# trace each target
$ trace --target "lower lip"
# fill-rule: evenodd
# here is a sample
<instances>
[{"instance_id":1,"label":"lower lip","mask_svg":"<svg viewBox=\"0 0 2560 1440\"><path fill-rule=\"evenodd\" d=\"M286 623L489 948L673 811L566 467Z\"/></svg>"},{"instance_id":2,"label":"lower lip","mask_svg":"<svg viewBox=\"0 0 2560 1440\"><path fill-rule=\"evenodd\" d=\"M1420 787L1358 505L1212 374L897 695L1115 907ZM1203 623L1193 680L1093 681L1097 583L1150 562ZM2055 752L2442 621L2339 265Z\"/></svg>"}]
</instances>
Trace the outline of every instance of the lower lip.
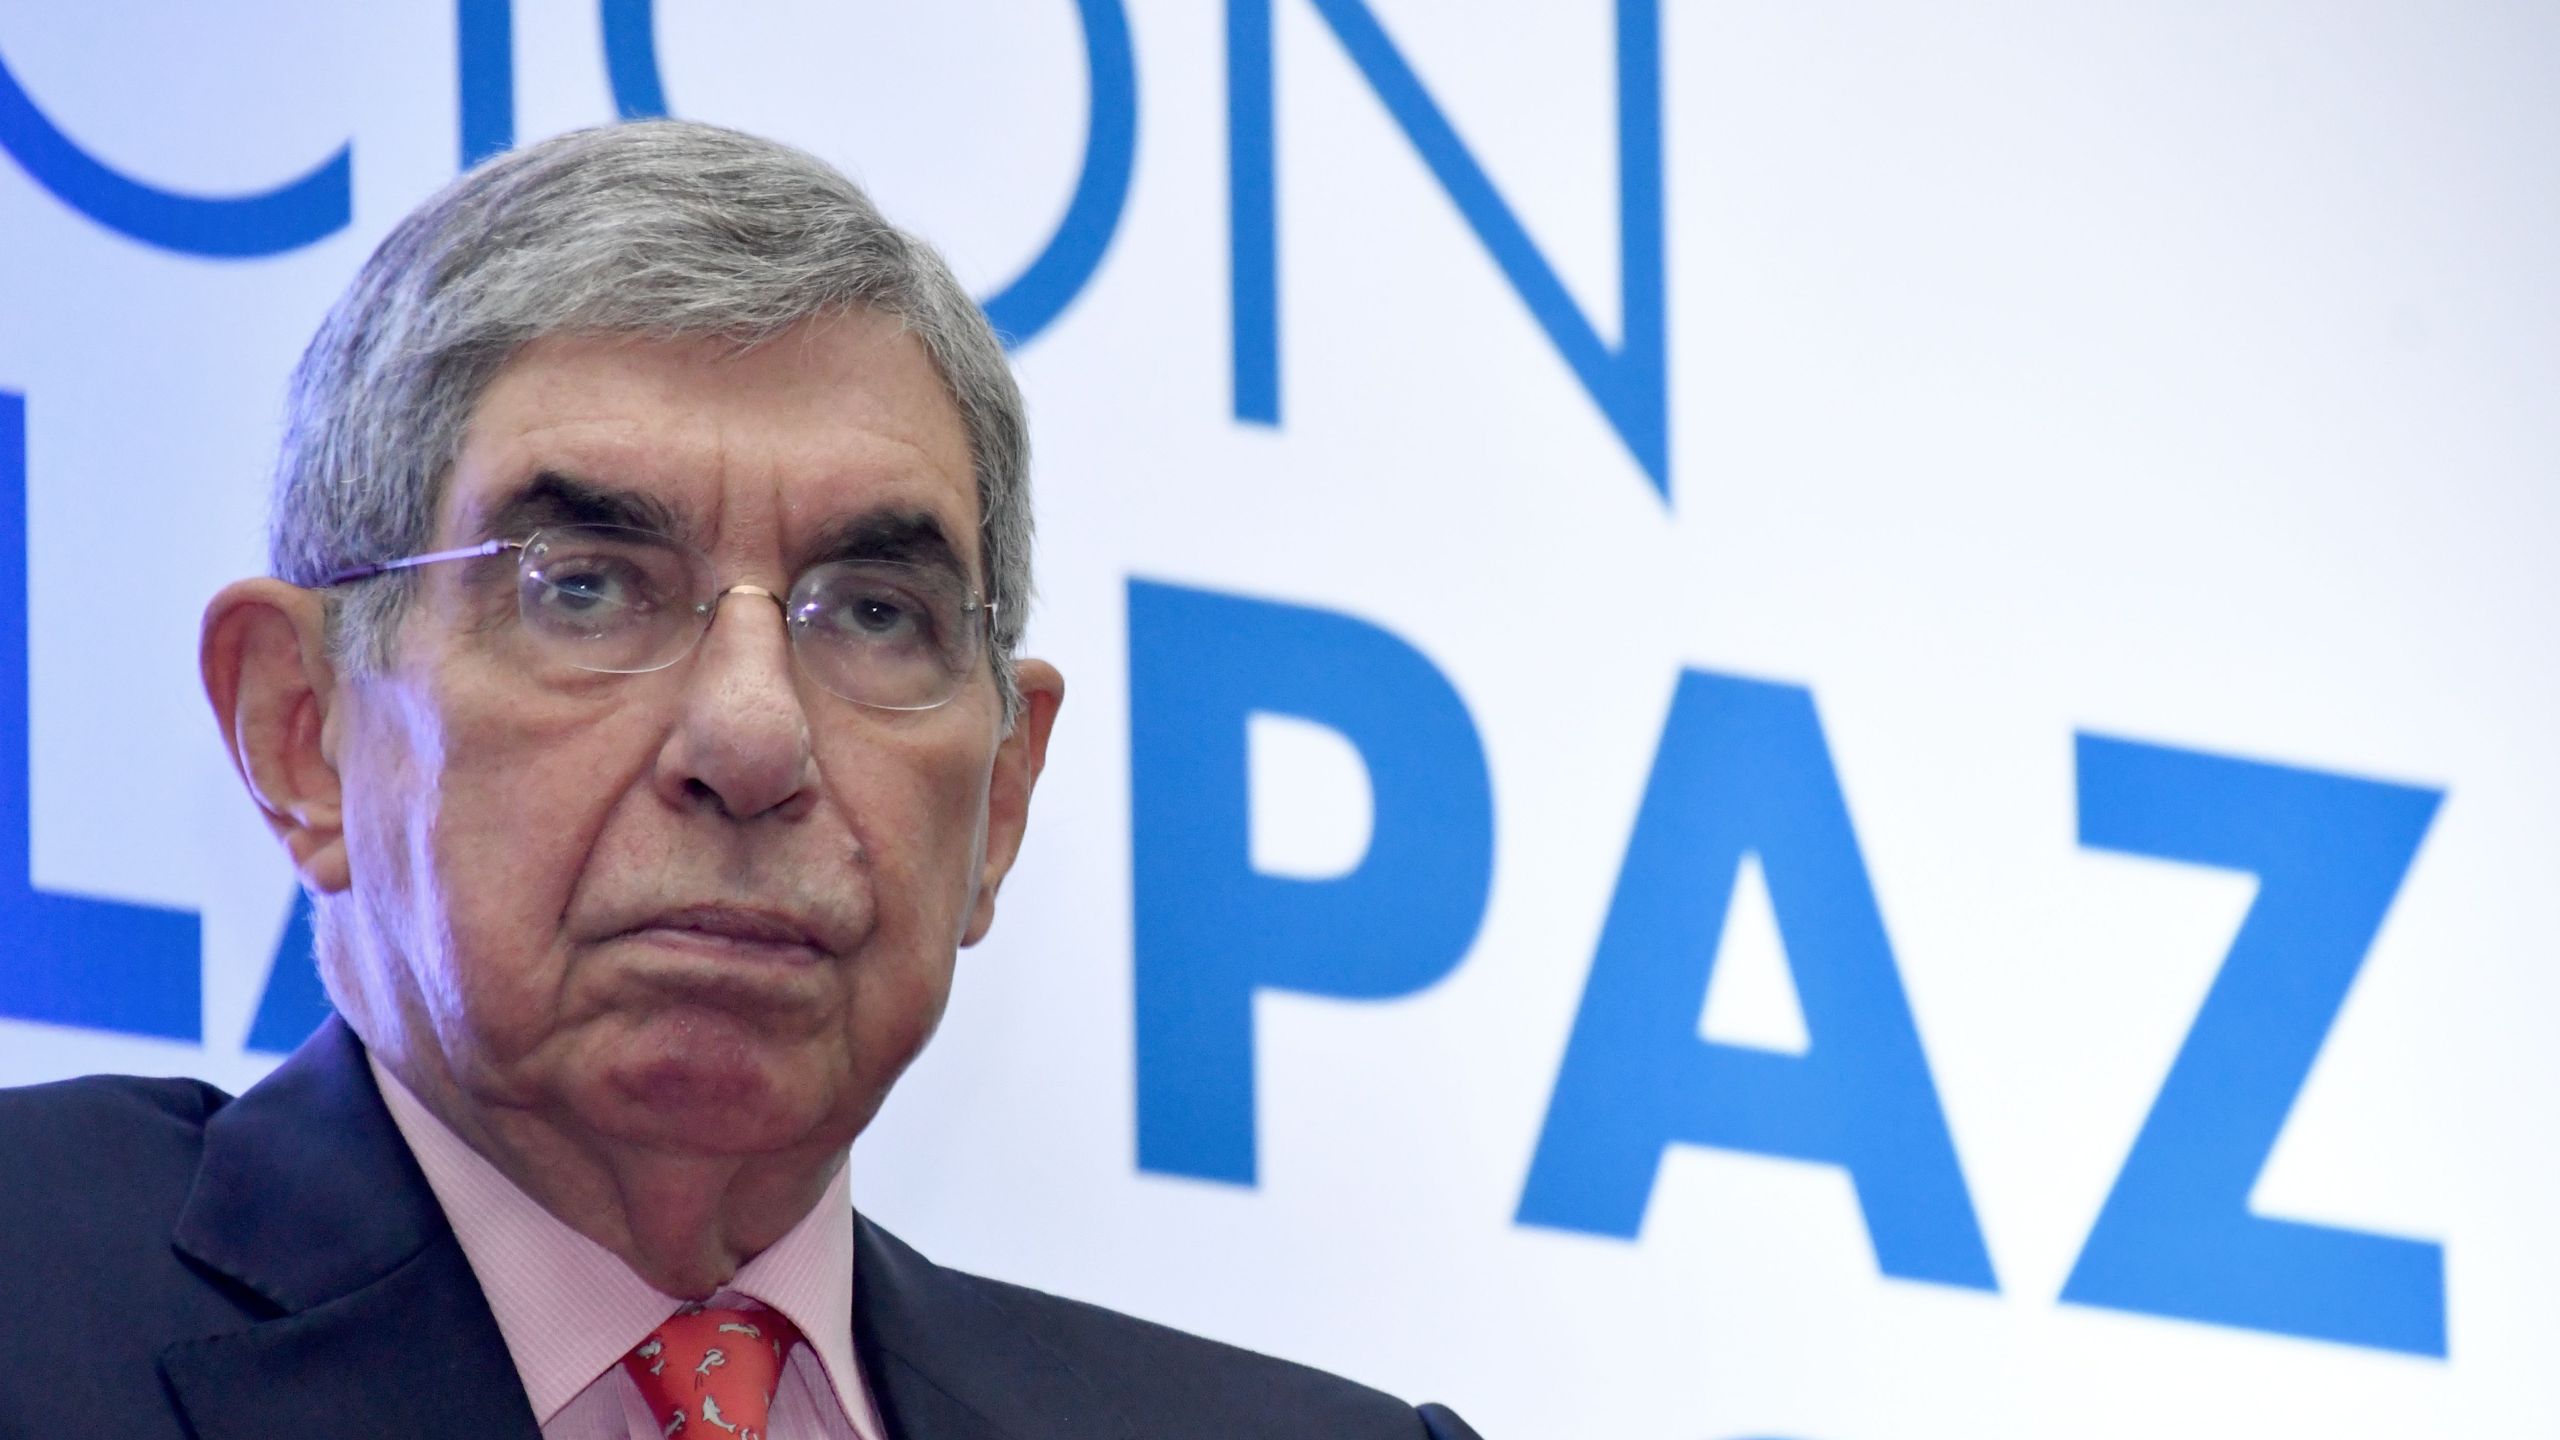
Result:
<instances>
[{"instance_id":1,"label":"lower lip","mask_svg":"<svg viewBox=\"0 0 2560 1440\"><path fill-rule=\"evenodd\" d=\"M669 949L726 961L791 965L812 965L823 959L823 953L811 945L795 942L740 937L698 930L661 927L650 927L630 932L624 938L662 949Z\"/></svg>"}]
</instances>

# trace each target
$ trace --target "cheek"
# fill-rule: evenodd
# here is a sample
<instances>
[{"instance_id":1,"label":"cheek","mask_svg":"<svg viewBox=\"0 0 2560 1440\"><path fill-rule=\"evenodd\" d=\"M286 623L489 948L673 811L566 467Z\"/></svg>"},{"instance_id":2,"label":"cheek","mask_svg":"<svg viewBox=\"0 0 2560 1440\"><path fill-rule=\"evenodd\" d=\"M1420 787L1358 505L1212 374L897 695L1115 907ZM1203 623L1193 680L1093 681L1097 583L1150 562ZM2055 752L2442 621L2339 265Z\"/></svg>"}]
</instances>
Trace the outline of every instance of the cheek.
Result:
<instances>
[{"instance_id":1,"label":"cheek","mask_svg":"<svg viewBox=\"0 0 2560 1440\"><path fill-rule=\"evenodd\" d=\"M879 920L852 973L847 1019L853 1062L866 1089L876 1096L914 1056L936 1027L947 1002L957 945L975 898L981 864L989 755L947 744L872 745L822 761L821 774L855 777L830 797L855 830Z\"/></svg>"},{"instance_id":2,"label":"cheek","mask_svg":"<svg viewBox=\"0 0 2560 1440\"><path fill-rule=\"evenodd\" d=\"M362 990L363 1007L377 1017L386 1006L402 1010L422 1005L433 1014L450 1008L452 989L430 961L441 953L443 927L435 922L437 885L431 840L440 752L435 734L412 727L387 725L369 717L356 728L340 765L353 908L360 924L347 978Z\"/></svg>"},{"instance_id":3,"label":"cheek","mask_svg":"<svg viewBox=\"0 0 2560 1440\"><path fill-rule=\"evenodd\" d=\"M882 925L895 927L898 948L948 959L974 898L982 865L989 772L989 756L947 744L873 747L863 756L848 756L841 771L857 779L835 799L854 829L882 909Z\"/></svg>"},{"instance_id":4,"label":"cheek","mask_svg":"<svg viewBox=\"0 0 2560 1440\"><path fill-rule=\"evenodd\" d=\"M896 968L873 967L855 979L851 1004L850 1063L857 1093L876 1103L931 1038L944 1012L950 991L951 961L923 955L913 965Z\"/></svg>"},{"instance_id":5,"label":"cheek","mask_svg":"<svg viewBox=\"0 0 2560 1440\"><path fill-rule=\"evenodd\" d=\"M399 794L384 794L386 811L372 828L385 834L386 899L407 913L401 942L442 1049L464 1069L500 1065L534 1050L559 1023L564 975L561 917L607 818L634 772L630 755L648 753L645 737L621 734L610 711L548 714L540 706L476 706L458 696L448 700L430 746L412 745Z\"/></svg>"}]
</instances>

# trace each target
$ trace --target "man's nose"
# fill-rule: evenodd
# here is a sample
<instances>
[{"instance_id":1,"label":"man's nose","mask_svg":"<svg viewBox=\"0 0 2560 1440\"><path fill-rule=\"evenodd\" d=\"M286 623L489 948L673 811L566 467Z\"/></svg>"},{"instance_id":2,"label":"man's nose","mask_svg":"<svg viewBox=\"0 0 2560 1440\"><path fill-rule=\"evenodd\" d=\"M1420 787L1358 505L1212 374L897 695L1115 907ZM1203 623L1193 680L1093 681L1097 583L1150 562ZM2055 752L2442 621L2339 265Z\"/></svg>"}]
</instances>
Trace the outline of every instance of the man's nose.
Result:
<instances>
[{"instance_id":1,"label":"man's nose","mask_svg":"<svg viewBox=\"0 0 2560 1440\"><path fill-rule=\"evenodd\" d=\"M733 586L718 597L707 629L687 662L682 710L661 754L657 775L662 793L679 806L713 804L730 819L744 820L772 814L784 818L807 810L815 799L815 766L807 716L797 686L788 632L780 617L781 598L758 586Z\"/></svg>"}]
</instances>

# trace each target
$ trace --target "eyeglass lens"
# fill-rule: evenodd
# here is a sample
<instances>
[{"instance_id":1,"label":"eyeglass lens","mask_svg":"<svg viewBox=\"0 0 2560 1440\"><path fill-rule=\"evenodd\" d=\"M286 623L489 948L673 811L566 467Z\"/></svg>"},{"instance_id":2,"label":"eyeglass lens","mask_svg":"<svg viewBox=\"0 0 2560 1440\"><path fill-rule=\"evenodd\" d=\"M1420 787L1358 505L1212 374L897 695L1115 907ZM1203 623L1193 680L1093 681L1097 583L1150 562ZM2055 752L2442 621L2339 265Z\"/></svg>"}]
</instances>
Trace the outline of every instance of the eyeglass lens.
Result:
<instances>
[{"instance_id":1,"label":"eyeglass lens","mask_svg":"<svg viewBox=\"0 0 2560 1440\"><path fill-rule=\"evenodd\" d=\"M636 673L664 668L682 658L708 628L722 596L707 557L667 537L613 526L566 526L538 531L518 553L518 603L526 634L546 655L581 671ZM831 693L858 703L889 709L929 709L951 698L976 661L982 608L954 577L936 568L885 561L826 562L801 573L783 606L793 650L811 677Z\"/></svg>"}]
</instances>

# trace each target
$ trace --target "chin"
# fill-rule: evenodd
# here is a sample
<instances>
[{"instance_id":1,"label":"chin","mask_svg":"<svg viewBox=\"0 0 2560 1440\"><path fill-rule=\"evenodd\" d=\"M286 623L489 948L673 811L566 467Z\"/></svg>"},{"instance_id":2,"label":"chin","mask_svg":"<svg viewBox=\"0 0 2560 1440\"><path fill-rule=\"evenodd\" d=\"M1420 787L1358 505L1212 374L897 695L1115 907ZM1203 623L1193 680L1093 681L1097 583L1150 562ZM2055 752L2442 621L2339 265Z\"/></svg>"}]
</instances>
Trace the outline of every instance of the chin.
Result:
<instances>
[{"instance_id":1,"label":"chin","mask_svg":"<svg viewBox=\"0 0 2560 1440\"><path fill-rule=\"evenodd\" d=\"M799 1046L773 1039L734 1017L715 1012L658 1017L635 1042L619 1046L605 1069L589 1115L596 1127L623 1140L726 1155L764 1154L808 1143L824 1126L823 1087L810 1084L806 1070L812 1058Z\"/></svg>"}]
</instances>

